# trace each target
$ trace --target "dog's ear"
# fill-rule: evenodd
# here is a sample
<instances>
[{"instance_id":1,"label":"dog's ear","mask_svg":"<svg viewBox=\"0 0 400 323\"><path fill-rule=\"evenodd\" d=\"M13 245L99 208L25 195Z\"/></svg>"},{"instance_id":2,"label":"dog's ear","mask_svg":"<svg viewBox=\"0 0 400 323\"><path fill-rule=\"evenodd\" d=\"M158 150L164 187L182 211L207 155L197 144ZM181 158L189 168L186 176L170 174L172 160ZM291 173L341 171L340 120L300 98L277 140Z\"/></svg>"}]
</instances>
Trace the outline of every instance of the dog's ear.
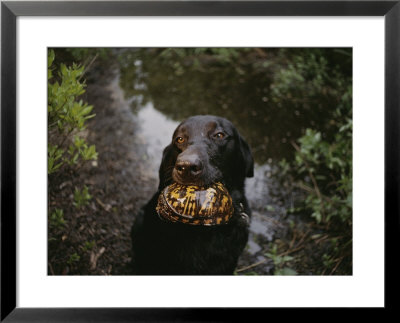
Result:
<instances>
[{"instance_id":1,"label":"dog's ear","mask_svg":"<svg viewBox=\"0 0 400 323\"><path fill-rule=\"evenodd\" d=\"M239 148L239 159L240 163L239 164L242 169L242 172L244 168L245 176L248 177L253 177L254 175L254 160L251 151L250 147L248 144L238 132Z\"/></svg>"},{"instance_id":2,"label":"dog's ear","mask_svg":"<svg viewBox=\"0 0 400 323\"><path fill-rule=\"evenodd\" d=\"M174 145L170 144L164 148L163 153L162 159L159 170L159 190L161 190L165 187L172 183L172 172L175 165L176 160L178 153Z\"/></svg>"}]
</instances>

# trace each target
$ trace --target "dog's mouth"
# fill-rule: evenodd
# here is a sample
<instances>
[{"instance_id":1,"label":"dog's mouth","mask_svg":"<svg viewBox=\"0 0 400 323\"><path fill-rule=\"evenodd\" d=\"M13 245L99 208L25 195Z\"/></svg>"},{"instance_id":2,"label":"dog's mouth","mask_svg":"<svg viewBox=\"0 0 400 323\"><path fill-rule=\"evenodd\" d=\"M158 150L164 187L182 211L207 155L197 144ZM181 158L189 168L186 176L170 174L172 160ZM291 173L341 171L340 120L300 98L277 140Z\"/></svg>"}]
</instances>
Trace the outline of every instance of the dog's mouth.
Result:
<instances>
[{"instance_id":1,"label":"dog's mouth","mask_svg":"<svg viewBox=\"0 0 400 323\"><path fill-rule=\"evenodd\" d=\"M178 172L174 170L172 173L172 177L173 181L181 185L185 185L187 186L191 185L196 186L207 186L212 184L212 182L210 182L206 181L201 178L194 178L186 176L185 177L178 174Z\"/></svg>"},{"instance_id":2,"label":"dog's mouth","mask_svg":"<svg viewBox=\"0 0 400 323\"><path fill-rule=\"evenodd\" d=\"M174 168L172 175L172 180L180 185L184 185L189 186L189 185L203 187L207 187L214 184L218 182L223 182L222 178L222 174L219 170L213 169L207 170L207 172L203 172L202 176L196 176L196 174L185 173L184 177L181 173L178 168Z\"/></svg>"}]
</instances>

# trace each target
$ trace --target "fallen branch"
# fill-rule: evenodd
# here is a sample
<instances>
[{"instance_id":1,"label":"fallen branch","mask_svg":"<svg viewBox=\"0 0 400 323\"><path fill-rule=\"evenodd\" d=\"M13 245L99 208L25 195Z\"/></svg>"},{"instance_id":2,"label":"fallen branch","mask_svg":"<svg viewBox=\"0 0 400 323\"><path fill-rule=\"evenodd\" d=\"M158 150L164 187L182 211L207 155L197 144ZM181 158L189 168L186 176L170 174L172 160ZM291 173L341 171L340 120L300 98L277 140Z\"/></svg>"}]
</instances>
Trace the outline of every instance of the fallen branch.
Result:
<instances>
[{"instance_id":1,"label":"fallen branch","mask_svg":"<svg viewBox=\"0 0 400 323\"><path fill-rule=\"evenodd\" d=\"M96 253L92 252L90 256L90 261L91 265L90 269L93 270L95 270L97 265L97 262L99 258L105 251L105 247L103 247L98 251L100 252Z\"/></svg>"},{"instance_id":2,"label":"fallen branch","mask_svg":"<svg viewBox=\"0 0 400 323\"><path fill-rule=\"evenodd\" d=\"M264 263L270 259L265 258L267 259L264 259L258 262L242 268L236 270L236 272L240 272L245 271L249 269L253 268L259 265Z\"/></svg>"},{"instance_id":3,"label":"fallen branch","mask_svg":"<svg viewBox=\"0 0 400 323\"><path fill-rule=\"evenodd\" d=\"M330 273L331 276L337 269L340 264L344 258L344 256L343 256L339 258L335 266Z\"/></svg>"}]
</instances>

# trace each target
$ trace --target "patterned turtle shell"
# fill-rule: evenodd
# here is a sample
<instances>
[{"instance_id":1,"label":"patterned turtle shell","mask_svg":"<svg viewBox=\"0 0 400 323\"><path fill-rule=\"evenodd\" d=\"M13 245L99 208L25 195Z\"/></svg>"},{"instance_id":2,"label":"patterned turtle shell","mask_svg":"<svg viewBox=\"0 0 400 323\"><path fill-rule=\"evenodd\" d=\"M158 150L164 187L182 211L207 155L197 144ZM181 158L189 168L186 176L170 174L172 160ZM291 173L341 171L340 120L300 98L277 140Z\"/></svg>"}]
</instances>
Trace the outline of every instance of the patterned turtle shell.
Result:
<instances>
[{"instance_id":1,"label":"patterned turtle shell","mask_svg":"<svg viewBox=\"0 0 400 323\"><path fill-rule=\"evenodd\" d=\"M227 190L222 183L215 183L208 187L186 186L174 183L163 190L158 199L158 204L156 208L157 212L161 219L173 222L177 222L194 225L203 225L207 226L227 224L233 213L232 199Z\"/></svg>"}]
</instances>

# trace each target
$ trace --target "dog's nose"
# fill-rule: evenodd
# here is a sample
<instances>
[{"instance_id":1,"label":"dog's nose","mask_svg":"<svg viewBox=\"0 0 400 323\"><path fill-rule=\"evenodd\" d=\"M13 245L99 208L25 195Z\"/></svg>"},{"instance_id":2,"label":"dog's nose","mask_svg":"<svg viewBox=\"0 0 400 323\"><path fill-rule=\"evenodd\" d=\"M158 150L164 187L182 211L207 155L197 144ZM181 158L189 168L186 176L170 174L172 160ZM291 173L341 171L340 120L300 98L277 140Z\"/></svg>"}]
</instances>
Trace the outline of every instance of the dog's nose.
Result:
<instances>
[{"instance_id":1,"label":"dog's nose","mask_svg":"<svg viewBox=\"0 0 400 323\"><path fill-rule=\"evenodd\" d=\"M189 176L191 177L195 177L199 176L202 172L203 170L203 166L201 161L198 156L199 155L194 154L191 154L187 155L178 157L177 162L176 160L175 168L178 173L181 177L185 177Z\"/></svg>"}]
</instances>

